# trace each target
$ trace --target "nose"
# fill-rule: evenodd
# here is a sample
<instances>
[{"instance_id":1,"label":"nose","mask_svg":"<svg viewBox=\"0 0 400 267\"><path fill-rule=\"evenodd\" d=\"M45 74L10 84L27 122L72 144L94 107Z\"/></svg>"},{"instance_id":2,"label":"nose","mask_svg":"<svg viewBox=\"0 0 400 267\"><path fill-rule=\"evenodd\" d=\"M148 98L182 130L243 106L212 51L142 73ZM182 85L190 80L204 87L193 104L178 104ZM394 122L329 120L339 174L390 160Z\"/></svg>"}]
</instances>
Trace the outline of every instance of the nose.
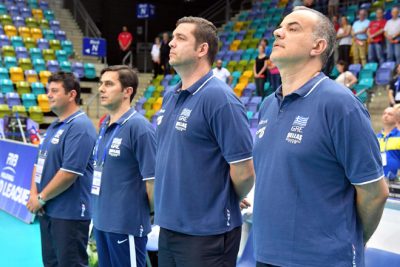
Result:
<instances>
[{"instance_id":1,"label":"nose","mask_svg":"<svg viewBox=\"0 0 400 267\"><path fill-rule=\"evenodd\" d=\"M277 39L279 38L280 39L284 37L284 32L282 28L277 28L279 29L274 30L273 34L276 40Z\"/></svg>"},{"instance_id":2,"label":"nose","mask_svg":"<svg viewBox=\"0 0 400 267\"><path fill-rule=\"evenodd\" d=\"M175 42L174 39L176 38L172 38L172 39L168 44L170 48L171 46L171 48L175 46Z\"/></svg>"}]
</instances>

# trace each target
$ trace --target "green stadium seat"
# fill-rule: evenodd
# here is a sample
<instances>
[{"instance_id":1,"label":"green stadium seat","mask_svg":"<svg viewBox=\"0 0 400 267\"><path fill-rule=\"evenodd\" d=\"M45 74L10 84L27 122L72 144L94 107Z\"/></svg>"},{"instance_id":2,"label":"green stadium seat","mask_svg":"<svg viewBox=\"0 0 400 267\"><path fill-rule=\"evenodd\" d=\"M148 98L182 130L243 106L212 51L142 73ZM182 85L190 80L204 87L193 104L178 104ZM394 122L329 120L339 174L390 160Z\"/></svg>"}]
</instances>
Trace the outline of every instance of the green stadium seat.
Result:
<instances>
[{"instance_id":1,"label":"green stadium seat","mask_svg":"<svg viewBox=\"0 0 400 267\"><path fill-rule=\"evenodd\" d=\"M60 50L62 49L61 44L59 40L53 39L54 40L49 40L49 44L51 50L52 49L55 51Z\"/></svg>"},{"instance_id":2,"label":"green stadium seat","mask_svg":"<svg viewBox=\"0 0 400 267\"><path fill-rule=\"evenodd\" d=\"M18 64L20 68L25 71L25 70L29 70L33 69L33 65L30 58L21 58L18 60Z\"/></svg>"},{"instance_id":3,"label":"green stadium seat","mask_svg":"<svg viewBox=\"0 0 400 267\"><path fill-rule=\"evenodd\" d=\"M36 42L33 38L29 37L25 37L23 38L24 44L24 45L28 50L32 48L35 48L36 46Z\"/></svg>"},{"instance_id":4,"label":"green stadium seat","mask_svg":"<svg viewBox=\"0 0 400 267\"><path fill-rule=\"evenodd\" d=\"M42 123L44 120L44 115L42 109L38 106L33 106L29 107L29 117L33 120L38 123Z\"/></svg>"},{"instance_id":5,"label":"green stadium seat","mask_svg":"<svg viewBox=\"0 0 400 267\"><path fill-rule=\"evenodd\" d=\"M54 60L56 59L54 50L50 49L43 49L42 51L43 59L46 61L50 60Z\"/></svg>"},{"instance_id":6,"label":"green stadium seat","mask_svg":"<svg viewBox=\"0 0 400 267\"><path fill-rule=\"evenodd\" d=\"M25 23L26 27L33 28L38 28L39 26L39 25L35 19L31 17L27 17L26 19L25 17Z\"/></svg>"},{"instance_id":7,"label":"green stadium seat","mask_svg":"<svg viewBox=\"0 0 400 267\"><path fill-rule=\"evenodd\" d=\"M8 46L6 45L1 48L1 52L3 57L15 57L16 55L15 51L13 46Z\"/></svg>"},{"instance_id":8,"label":"green stadium seat","mask_svg":"<svg viewBox=\"0 0 400 267\"><path fill-rule=\"evenodd\" d=\"M0 104L0 118L3 118L5 116L9 116L11 115L11 111L8 105L6 104Z\"/></svg>"}]
</instances>

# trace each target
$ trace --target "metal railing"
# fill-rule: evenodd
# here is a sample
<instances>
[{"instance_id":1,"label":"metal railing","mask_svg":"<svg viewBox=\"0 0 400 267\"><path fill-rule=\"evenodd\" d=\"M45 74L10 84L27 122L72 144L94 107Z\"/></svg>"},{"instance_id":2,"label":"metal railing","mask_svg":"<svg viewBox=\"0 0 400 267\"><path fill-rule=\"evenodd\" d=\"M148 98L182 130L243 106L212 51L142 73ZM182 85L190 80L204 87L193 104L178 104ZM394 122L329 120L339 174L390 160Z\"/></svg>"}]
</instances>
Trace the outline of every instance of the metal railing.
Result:
<instances>
[{"instance_id":1,"label":"metal railing","mask_svg":"<svg viewBox=\"0 0 400 267\"><path fill-rule=\"evenodd\" d=\"M84 105L86 106L86 113L90 118L89 110L90 106L96 101L96 118L98 118L100 117L99 110L100 101L99 100L99 92L96 92L96 93L92 95Z\"/></svg>"},{"instance_id":2,"label":"metal railing","mask_svg":"<svg viewBox=\"0 0 400 267\"><path fill-rule=\"evenodd\" d=\"M83 31L84 35L88 37L100 38L101 36L101 32L98 28L93 20L80 0L65 0L64 3L65 7L68 8L71 12L75 20Z\"/></svg>"},{"instance_id":3,"label":"metal railing","mask_svg":"<svg viewBox=\"0 0 400 267\"><path fill-rule=\"evenodd\" d=\"M232 13L231 5L235 2L237 1L235 0L219 0L212 5L197 16L202 17L210 21L213 21L214 24L220 24L228 22L230 20ZM224 20L216 20L221 17L222 14L225 14Z\"/></svg>"}]
</instances>

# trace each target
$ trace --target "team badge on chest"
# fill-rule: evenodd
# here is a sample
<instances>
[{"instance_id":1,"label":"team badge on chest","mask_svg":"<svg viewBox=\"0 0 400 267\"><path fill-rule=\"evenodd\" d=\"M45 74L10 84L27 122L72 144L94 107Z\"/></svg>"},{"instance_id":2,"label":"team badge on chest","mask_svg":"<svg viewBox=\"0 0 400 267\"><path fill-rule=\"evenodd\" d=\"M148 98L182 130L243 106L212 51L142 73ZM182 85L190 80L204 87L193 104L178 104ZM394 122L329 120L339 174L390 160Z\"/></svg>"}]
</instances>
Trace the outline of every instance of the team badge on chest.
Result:
<instances>
[{"instance_id":1,"label":"team badge on chest","mask_svg":"<svg viewBox=\"0 0 400 267\"><path fill-rule=\"evenodd\" d=\"M294 121L289 132L288 133L286 139L287 142L294 144L298 144L302 142L303 135L303 131L307 124L309 117L307 117L297 116Z\"/></svg>"}]
</instances>

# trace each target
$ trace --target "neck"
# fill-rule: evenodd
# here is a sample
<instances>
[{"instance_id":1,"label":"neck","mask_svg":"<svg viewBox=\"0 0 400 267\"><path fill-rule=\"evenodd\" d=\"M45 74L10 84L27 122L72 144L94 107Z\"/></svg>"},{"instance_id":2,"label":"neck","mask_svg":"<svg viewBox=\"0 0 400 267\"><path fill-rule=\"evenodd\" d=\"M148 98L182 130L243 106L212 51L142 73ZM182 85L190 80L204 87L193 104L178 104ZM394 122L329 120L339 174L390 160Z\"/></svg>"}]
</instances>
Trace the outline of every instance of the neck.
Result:
<instances>
[{"instance_id":1,"label":"neck","mask_svg":"<svg viewBox=\"0 0 400 267\"><path fill-rule=\"evenodd\" d=\"M320 65L313 64L316 66L311 65L307 66L307 64L299 64L296 66L290 66L288 65L282 68L278 67L281 75L282 85L282 92L283 96L290 94L299 88L312 78L317 75L318 75L321 70Z\"/></svg>"},{"instance_id":2,"label":"neck","mask_svg":"<svg viewBox=\"0 0 400 267\"><path fill-rule=\"evenodd\" d=\"M387 125L383 127L383 132L385 136L389 134L396 126L394 125Z\"/></svg>"},{"instance_id":3,"label":"neck","mask_svg":"<svg viewBox=\"0 0 400 267\"><path fill-rule=\"evenodd\" d=\"M127 102L123 102L117 109L113 110L108 110L110 117L109 125L116 122L117 121L131 108L129 103L126 101Z\"/></svg>"},{"instance_id":4,"label":"neck","mask_svg":"<svg viewBox=\"0 0 400 267\"><path fill-rule=\"evenodd\" d=\"M58 115L59 121L63 121L70 116L75 113L79 110L79 106L75 105L71 105L69 106L63 111L59 114Z\"/></svg>"},{"instance_id":5,"label":"neck","mask_svg":"<svg viewBox=\"0 0 400 267\"><path fill-rule=\"evenodd\" d=\"M182 84L182 90L185 90L191 86L210 71L211 67L207 64L202 64L198 63L198 64L190 66L182 66L182 69L178 68L175 68L176 72L178 73L181 78Z\"/></svg>"}]
</instances>

